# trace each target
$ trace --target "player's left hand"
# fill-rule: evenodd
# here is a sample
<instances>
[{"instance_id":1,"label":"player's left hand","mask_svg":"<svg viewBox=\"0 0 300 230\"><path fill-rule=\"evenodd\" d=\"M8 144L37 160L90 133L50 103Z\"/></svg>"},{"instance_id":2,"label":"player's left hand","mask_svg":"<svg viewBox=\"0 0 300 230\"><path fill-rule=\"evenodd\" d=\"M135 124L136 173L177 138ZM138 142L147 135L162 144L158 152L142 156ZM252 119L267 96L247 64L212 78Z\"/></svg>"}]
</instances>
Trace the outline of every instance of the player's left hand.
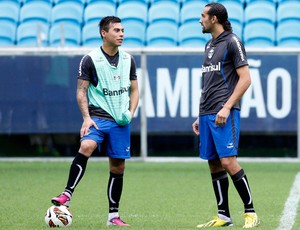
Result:
<instances>
[{"instance_id":1,"label":"player's left hand","mask_svg":"<svg viewBox=\"0 0 300 230\"><path fill-rule=\"evenodd\" d=\"M230 113L230 109L226 107L224 107L217 113L215 123L217 126L221 126L222 127L226 125L226 122L228 117Z\"/></svg>"}]
</instances>

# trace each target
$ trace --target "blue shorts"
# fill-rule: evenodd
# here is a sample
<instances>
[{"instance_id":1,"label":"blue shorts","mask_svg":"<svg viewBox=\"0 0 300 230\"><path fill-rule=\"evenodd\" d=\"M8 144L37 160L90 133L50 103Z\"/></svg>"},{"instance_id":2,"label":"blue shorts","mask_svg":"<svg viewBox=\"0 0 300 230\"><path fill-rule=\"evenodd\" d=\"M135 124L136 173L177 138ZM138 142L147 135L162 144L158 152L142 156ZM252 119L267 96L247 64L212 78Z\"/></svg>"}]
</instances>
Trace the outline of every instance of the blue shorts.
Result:
<instances>
[{"instance_id":1,"label":"blue shorts","mask_svg":"<svg viewBox=\"0 0 300 230\"><path fill-rule=\"evenodd\" d=\"M199 117L199 121L200 135L199 139L200 141L199 149L200 153L200 158L207 160L212 160L218 158L223 158L233 156L238 156L238 148L240 129L240 110L231 110L230 114L226 122L226 125L222 127L215 125L216 114L203 115Z\"/></svg>"},{"instance_id":2,"label":"blue shorts","mask_svg":"<svg viewBox=\"0 0 300 230\"><path fill-rule=\"evenodd\" d=\"M106 141L106 149L107 155L111 158L127 159L130 158L130 125L120 126L116 122L98 118L92 118L98 126L98 130L93 126L89 128L89 133L81 138L81 140L93 140L97 143L99 151L104 140Z\"/></svg>"}]
</instances>

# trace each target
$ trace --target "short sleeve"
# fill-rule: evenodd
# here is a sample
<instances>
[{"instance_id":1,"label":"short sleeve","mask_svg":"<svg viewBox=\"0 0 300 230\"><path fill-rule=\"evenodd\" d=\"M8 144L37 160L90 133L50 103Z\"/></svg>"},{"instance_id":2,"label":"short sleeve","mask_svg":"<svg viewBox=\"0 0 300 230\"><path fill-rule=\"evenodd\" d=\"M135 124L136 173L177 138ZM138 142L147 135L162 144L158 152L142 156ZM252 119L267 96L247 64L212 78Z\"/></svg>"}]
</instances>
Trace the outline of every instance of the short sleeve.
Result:
<instances>
[{"instance_id":1,"label":"short sleeve","mask_svg":"<svg viewBox=\"0 0 300 230\"><path fill-rule=\"evenodd\" d=\"M81 60L79 66L78 79L86 80L88 81L92 81L93 77L93 73L94 65L90 56L89 55L85 55Z\"/></svg>"},{"instance_id":2,"label":"short sleeve","mask_svg":"<svg viewBox=\"0 0 300 230\"><path fill-rule=\"evenodd\" d=\"M248 64L245 48L243 44L239 38L235 35L233 33L233 35L230 40L228 47L229 54L231 55L235 68L237 68Z\"/></svg>"},{"instance_id":3,"label":"short sleeve","mask_svg":"<svg viewBox=\"0 0 300 230\"><path fill-rule=\"evenodd\" d=\"M130 80L137 80L136 68L136 64L134 59L132 55L131 57L131 61L130 76Z\"/></svg>"}]
</instances>

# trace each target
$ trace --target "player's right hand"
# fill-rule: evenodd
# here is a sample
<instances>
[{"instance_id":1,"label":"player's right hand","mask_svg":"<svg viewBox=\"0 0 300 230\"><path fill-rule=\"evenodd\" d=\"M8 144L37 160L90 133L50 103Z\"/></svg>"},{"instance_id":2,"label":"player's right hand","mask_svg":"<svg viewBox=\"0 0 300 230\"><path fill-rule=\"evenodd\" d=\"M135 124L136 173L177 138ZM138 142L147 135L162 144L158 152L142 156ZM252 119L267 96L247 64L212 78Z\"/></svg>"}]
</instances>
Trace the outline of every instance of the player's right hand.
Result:
<instances>
[{"instance_id":1,"label":"player's right hand","mask_svg":"<svg viewBox=\"0 0 300 230\"><path fill-rule=\"evenodd\" d=\"M87 119L84 119L80 132L80 136L81 138L85 135L89 133L89 130L91 126L93 126L97 129L99 129L95 122L90 118L85 118Z\"/></svg>"}]
</instances>

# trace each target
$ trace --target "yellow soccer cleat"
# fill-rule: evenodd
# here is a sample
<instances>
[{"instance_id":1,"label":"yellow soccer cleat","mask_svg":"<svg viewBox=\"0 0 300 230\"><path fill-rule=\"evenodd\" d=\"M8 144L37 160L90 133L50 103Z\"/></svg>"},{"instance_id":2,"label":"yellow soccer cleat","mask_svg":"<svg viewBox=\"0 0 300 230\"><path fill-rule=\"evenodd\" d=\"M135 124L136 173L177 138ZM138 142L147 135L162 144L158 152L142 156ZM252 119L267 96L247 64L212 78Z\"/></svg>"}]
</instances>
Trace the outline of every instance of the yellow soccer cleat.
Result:
<instances>
[{"instance_id":1,"label":"yellow soccer cleat","mask_svg":"<svg viewBox=\"0 0 300 230\"><path fill-rule=\"evenodd\" d=\"M223 220L218 217L214 217L213 220L210 221L206 223L197 225L197 228L215 227L220 227L233 226L233 223L231 221L227 221Z\"/></svg>"},{"instance_id":2,"label":"yellow soccer cleat","mask_svg":"<svg viewBox=\"0 0 300 230\"><path fill-rule=\"evenodd\" d=\"M243 228L250 228L257 227L260 223L260 221L256 213L246 213L244 214L245 218L245 226L244 224Z\"/></svg>"}]
</instances>

